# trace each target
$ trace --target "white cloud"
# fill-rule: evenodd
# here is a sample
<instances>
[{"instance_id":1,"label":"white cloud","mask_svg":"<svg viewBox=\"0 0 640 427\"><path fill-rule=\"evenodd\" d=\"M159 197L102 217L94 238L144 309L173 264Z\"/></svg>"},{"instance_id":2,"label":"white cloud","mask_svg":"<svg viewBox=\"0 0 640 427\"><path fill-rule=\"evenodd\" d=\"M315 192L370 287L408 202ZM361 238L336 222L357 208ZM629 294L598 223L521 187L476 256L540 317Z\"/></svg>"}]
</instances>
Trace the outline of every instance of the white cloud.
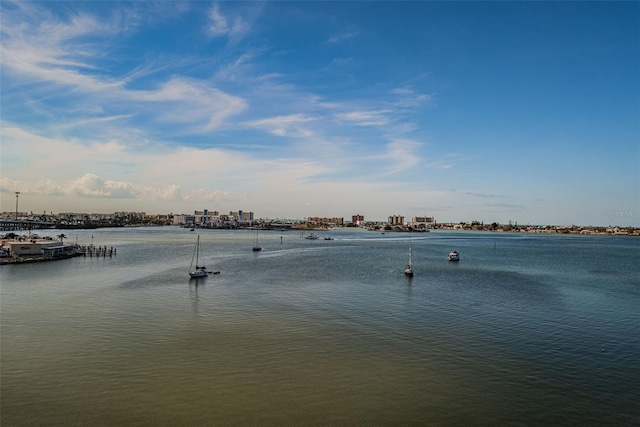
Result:
<instances>
[{"instance_id":1,"label":"white cloud","mask_svg":"<svg viewBox=\"0 0 640 427\"><path fill-rule=\"evenodd\" d=\"M85 109L85 117L93 110L94 114L67 124L71 127L101 120L105 121L131 117L126 111L144 112L157 122L168 122L194 125L185 129L185 133L206 133L221 127L227 119L244 111L247 106L246 101L211 85L208 81L175 76L164 82L160 82L156 89L134 90L127 87L131 81L150 72L151 66L139 66L120 80L102 72L103 62L107 61L108 45L87 41L87 37L102 38L121 33L123 29L116 23L100 20L85 14L70 15L66 22L40 9L30 8L29 12L37 15L40 20L36 22L24 21L22 16L4 12L2 20L2 34L3 42L0 46L3 69L19 82L47 84L47 92L63 87L73 89L66 94L74 96L75 105L90 102L91 106ZM94 97L100 95L100 111L96 110ZM120 113L108 115L111 109L118 109ZM237 31L245 27L238 21ZM95 114L107 114L107 117L95 117Z\"/></svg>"},{"instance_id":2,"label":"white cloud","mask_svg":"<svg viewBox=\"0 0 640 427\"><path fill-rule=\"evenodd\" d=\"M343 33L335 35L329 38L325 43L328 44L333 44L341 42L345 40L353 38L357 36L359 34L356 32L345 32L347 33Z\"/></svg>"},{"instance_id":3,"label":"white cloud","mask_svg":"<svg viewBox=\"0 0 640 427\"><path fill-rule=\"evenodd\" d=\"M265 130L275 135L281 136L304 137L312 137L315 133L302 125L302 124L312 122L318 119L315 117L310 117L303 114L292 114L290 115L274 117L247 122L247 126L259 129Z\"/></svg>"},{"instance_id":4,"label":"white cloud","mask_svg":"<svg viewBox=\"0 0 640 427\"><path fill-rule=\"evenodd\" d=\"M6 193L12 193L19 190L23 195L54 196L75 196L88 199L95 198L126 199L141 199L149 201L158 200L182 200L193 199L193 197L181 197L181 188L176 185L170 185L162 188L135 184L131 182L105 179L95 174L89 173L63 183L58 183L51 179L46 179L35 182L19 181L6 177L0 177L0 191Z\"/></svg>"},{"instance_id":5,"label":"white cloud","mask_svg":"<svg viewBox=\"0 0 640 427\"><path fill-rule=\"evenodd\" d=\"M120 86L121 82L106 78L99 78L85 73L86 70L94 70L98 68L87 61L93 57L100 56L100 52L77 40L80 37L94 35L103 37L118 31L116 27L85 14L71 15L67 22L62 22L51 14L29 6L18 8L15 14L3 9L2 28L2 44L0 45L3 67L7 72L22 78L27 77L41 81L80 88L89 91L114 89ZM28 14L26 21L22 19Z\"/></svg>"},{"instance_id":6,"label":"white cloud","mask_svg":"<svg viewBox=\"0 0 640 427\"><path fill-rule=\"evenodd\" d=\"M137 193L133 185L128 182L105 180L94 174L85 174L85 175L69 183L65 191L70 195L74 195L88 197L132 198L137 198Z\"/></svg>"},{"instance_id":7,"label":"white cloud","mask_svg":"<svg viewBox=\"0 0 640 427\"><path fill-rule=\"evenodd\" d=\"M230 24L228 18L222 14L218 5L216 2L209 10L208 14L209 22L205 32L214 37L228 36L231 39L235 41L243 37L250 29L249 24L240 16L233 17Z\"/></svg>"},{"instance_id":8,"label":"white cloud","mask_svg":"<svg viewBox=\"0 0 640 427\"><path fill-rule=\"evenodd\" d=\"M208 202L214 202L219 203L223 201L230 200L231 196L231 193L226 191L209 191L202 188L198 188L191 191L184 196L184 200L189 201L193 201L197 203Z\"/></svg>"},{"instance_id":9,"label":"white cloud","mask_svg":"<svg viewBox=\"0 0 640 427\"><path fill-rule=\"evenodd\" d=\"M126 94L130 99L158 103L167 103L169 108L158 119L165 121L188 123L202 123L200 127L193 129L199 132L211 131L221 126L226 119L245 110L247 105L243 99L226 93L203 82L176 77L163 84L157 91L130 91Z\"/></svg>"},{"instance_id":10,"label":"white cloud","mask_svg":"<svg viewBox=\"0 0 640 427\"><path fill-rule=\"evenodd\" d=\"M209 25L207 29L210 34L216 36L226 35L229 31L229 26L225 17L220 13L219 9L218 4L214 4L208 13L209 21L210 19Z\"/></svg>"},{"instance_id":11,"label":"white cloud","mask_svg":"<svg viewBox=\"0 0 640 427\"><path fill-rule=\"evenodd\" d=\"M383 126L389 124L388 115L392 112L389 110L379 110L377 111L354 111L343 113L336 113L335 117L340 120L351 122L359 126Z\"/></svg>"},{"instance_id":12,"label":"white cloud","mask_svg":"<svg viewBox=\"0 0 640 427\"><path fill-rule=\"evenodd\" d=\"M394 139L386 145L386 150L383 154L371 157L371 159L377 159L382 161L381 175L386 176L392 175L412 168L421 162L421 157L416 153L422 144L417 142L405 139Z\"/></svg>"},{"instance_id":13,"label":"white cloud","mask_svg":"<svg viewBox=\"0 0 640 427\"><path fill-rule=\"evenodd\" d=\"M407 86L392 89L389 93L397 97L389 102L390 104L400 108L412 108L417 107L423 104L426 104L430 106L435 106L435 94L428 94L418 93L411 87Z\"/></svg>"}]
</instances>

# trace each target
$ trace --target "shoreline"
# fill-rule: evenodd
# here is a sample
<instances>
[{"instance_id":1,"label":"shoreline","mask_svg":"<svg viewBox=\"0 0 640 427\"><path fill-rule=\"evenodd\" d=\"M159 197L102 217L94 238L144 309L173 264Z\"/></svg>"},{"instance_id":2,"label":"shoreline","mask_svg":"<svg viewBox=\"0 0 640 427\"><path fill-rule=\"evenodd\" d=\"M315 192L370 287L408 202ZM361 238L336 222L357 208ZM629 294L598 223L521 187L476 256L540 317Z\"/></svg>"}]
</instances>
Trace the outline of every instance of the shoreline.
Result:
<instances>
[{"instance_id":1,"label":"shoreline","mask_svg":"<svg viewBox=\"0 0 640 427\"><path fill-rule=\"evenodd\" d=\"M388 233L426 233L439 230L450 231L475 231L501 233L550 234L595 235L640 236L640 228L636 227L604 226L570 226L548 225L544 226L538 225L502 225L495 223L489 225L472 223L447 223L415 227L411 225L395 226L383 225L379 223L370 223L360 226L345 225L307 226L262 222L258 220L251 225L231 226L210 226L174 224L153 224L99 225L93 224L77 225L70 227L66 225L50 227L3 230L7 235L21 231L32 232L51 230L93 230L107 228L171 227L188 228L210 230L247 230L301 232L309 232L314 231L325 232L334 229L343 229L358 228L373 232Z\"/></svg>"}]
</instances>

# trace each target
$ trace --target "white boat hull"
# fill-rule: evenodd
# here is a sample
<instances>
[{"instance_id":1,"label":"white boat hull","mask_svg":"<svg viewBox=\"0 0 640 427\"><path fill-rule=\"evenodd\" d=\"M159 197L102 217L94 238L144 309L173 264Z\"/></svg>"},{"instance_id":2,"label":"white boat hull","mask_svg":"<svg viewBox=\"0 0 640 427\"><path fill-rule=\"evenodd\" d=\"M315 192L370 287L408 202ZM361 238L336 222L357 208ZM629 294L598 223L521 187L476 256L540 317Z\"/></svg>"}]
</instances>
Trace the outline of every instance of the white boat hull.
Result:
<instances>
[{"instance_id":1,"label":"white boat hull","mask_svg":"<svg viewBox=\"0 0 640 427\"><path fill-rule=\"evenodd\" d=\"M198 271L190 272L189 274L191 278L197 278L206 277L208 276L208 272L207 271L199 270Z\"/></svg>"}]
</instances>

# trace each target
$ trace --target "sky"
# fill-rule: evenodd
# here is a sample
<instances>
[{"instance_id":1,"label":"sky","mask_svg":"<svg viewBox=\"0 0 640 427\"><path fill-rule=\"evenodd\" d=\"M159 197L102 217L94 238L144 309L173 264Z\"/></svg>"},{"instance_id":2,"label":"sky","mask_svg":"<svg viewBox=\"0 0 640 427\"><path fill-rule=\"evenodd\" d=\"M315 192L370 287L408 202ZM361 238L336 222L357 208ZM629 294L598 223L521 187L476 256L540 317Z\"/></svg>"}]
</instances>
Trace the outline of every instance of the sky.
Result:
<instances>
[{"instance_id":1,"label":"sky","mask_svg":"<svg viewBox=\"0 0 640 427\"><path fill-rule=\"evenodd\" d=\"M361 214L368 220L386 220L389 215L432 216L439 222L474 221L527 224L640 226L640 2L487 2L373 1L165 2L69 1L19 2L1 1L0 85L0 211L14 212L17 192L20 211L37 213L143 211L149 213L190 213L196 210L254 212L256 218L345 217Z\"/></svg>"}]
</instances>

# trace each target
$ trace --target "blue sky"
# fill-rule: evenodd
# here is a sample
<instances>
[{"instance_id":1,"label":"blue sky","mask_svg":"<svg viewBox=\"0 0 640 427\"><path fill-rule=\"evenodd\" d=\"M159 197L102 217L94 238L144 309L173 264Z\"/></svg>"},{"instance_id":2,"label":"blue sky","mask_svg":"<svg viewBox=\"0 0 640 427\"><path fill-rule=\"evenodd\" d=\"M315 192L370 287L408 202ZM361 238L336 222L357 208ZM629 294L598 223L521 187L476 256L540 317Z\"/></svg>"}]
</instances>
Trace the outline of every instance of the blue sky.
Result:
<instances>
[{"instance_id":1,"label":"blue sky","mask_svg":"<svg viewBox=\"0 0 640 427\"><path fill-rule=\"evenodd\" d=\"M16 2L3 0L1 58L1 210L15 210L15 191L20 191L20 211L50 211L187 213L197 209L254 211L257 217L349 216L359 213L371 220L385 220L390 214L434 216L438 221L515 221L524 224L640 225L640 3L636 2Z\"/></svg>"}]
</instances>

